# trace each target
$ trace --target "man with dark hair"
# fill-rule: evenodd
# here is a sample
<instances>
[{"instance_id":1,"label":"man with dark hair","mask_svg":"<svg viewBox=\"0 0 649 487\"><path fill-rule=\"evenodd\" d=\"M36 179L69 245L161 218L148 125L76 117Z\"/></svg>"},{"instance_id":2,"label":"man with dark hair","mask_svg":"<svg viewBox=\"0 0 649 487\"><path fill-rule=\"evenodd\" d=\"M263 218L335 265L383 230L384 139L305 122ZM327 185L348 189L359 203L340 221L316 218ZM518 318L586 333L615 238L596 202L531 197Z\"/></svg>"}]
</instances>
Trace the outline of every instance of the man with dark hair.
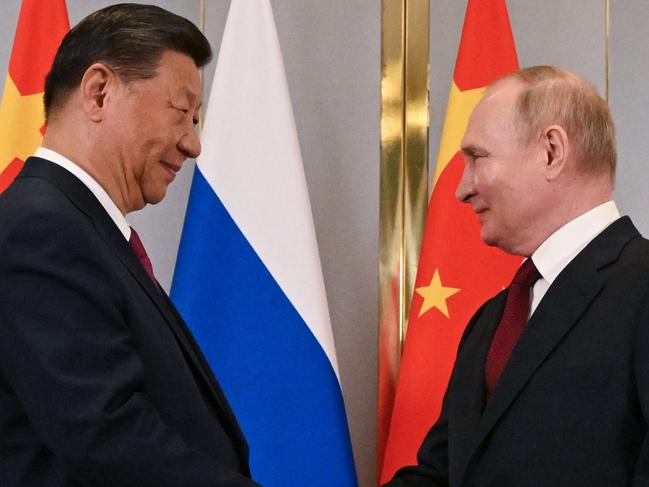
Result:
<instances>
[{"instance_id":1,"label":"man with dark hair","mask_svg":"<svg viewBox=\"0 0 649 487\"><path fill-rule=\"evenodd\" d=\"M481 486L486 487L616 487L649 485L649 242L642 238L628 217L621 217L612 198L616 161L614 125L607 104L587 82L566 70L548 65L519 70L491 85L471 115L461 146L465 169L456 191L459 200L471 205L480 221L482 241L526 258L509 287L483 305L469 322L461 342L439 419L426 436L418 453L418 465L401 469L385 487Z\"/></svg>"},{"instance_id":2,"label":"man with dark hair","mask_svg":"<svg viewBox=\"0 0 649 487\"><path fill-rule=\"evenodd\" d=\"M0 198L0 421L0 486L32 486L155 487L200 486L258 487L250 478L247 444L221 389L181 317L158 284L141 242L124 217L128 213L161 201L185 159L198 156L201 146L195 130L202 98L198 68L210 60L211 48L202 33L189 21L157 7L122 3L99 11L82 20L63 40L47 79L45 98L48 126L42 147L28 160L12 186Z\"/></svg>"}]
</instances>

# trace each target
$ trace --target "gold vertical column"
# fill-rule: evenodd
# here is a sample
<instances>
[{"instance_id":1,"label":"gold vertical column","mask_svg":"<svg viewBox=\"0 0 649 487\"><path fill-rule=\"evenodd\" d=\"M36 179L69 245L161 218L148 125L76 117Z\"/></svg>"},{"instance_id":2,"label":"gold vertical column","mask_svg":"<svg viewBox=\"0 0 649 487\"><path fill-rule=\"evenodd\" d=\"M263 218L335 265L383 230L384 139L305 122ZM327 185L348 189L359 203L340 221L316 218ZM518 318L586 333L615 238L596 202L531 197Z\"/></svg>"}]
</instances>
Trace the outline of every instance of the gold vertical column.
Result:
<instances>
[{"instance_id":1,"label":"gold vertical column","mask_svg":"<svg viewBox=\"0 0 649 487\"><path fill-rule=\"evenodd\" d=\"M605 98L607 102L610 102L609 97L610 69L610 0L605 0L604 4L605 12L605 69Z\"/></svg>"},{"instance_id":2,"label":"gold vertical column","mask_svg":"<svg viewBox=\"0 0 649 487\"><path fill-rule=\"evenodd\" d=\"M428 126L429 0L382 0L381 103L381 141L379 259L379 353L378 463L380 469L393 402L400 356L407 328L407 322L419 255L427 202L428 160Z\"/></svg>"}]
</instances>

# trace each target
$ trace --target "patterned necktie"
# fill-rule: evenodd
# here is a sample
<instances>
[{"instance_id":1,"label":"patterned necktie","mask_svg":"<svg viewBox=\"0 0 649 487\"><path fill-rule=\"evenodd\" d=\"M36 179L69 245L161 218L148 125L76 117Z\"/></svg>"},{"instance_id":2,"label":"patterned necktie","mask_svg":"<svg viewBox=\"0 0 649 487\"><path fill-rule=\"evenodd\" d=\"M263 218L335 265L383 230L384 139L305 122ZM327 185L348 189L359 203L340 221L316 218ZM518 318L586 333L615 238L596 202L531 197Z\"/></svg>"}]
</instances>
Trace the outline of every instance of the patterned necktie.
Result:
<instances>
[{"instance_id":1,"label":"patterned necktie","mask_svg":"<svg viewBox=\"0 0 649 487\"><path fill-rule=\"evenodd\" d=\"M131 226L131 235L129 241L130 246L131 246L143 267L157 288L158 285L153 272L152 264L136 231Z\"/></svg>"},{"instance_id":2,"label":"patterned necktie","mask_svg":"<svg viewBox=\"0 0 649 487\"><path fill-rule=\"evenodd\" d=\"M502 318L491 343L487 358L485 370L487 391L491 395L513 350L522 334L529 317L530 305L530 288L541 276L531 258L528 258L521 266L515 275L509 289Z\"/></svg>"}]
</instances>

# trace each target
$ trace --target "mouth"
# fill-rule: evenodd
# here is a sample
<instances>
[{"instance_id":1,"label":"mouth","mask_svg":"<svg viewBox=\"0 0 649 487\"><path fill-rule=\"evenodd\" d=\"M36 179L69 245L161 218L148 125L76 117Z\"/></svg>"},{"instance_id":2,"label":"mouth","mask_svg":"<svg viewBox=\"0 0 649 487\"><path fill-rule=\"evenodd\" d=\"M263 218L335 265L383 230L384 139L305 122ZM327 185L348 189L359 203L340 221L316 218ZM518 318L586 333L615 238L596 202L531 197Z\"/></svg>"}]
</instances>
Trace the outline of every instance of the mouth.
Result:
<instances>
[{"instance_id":1,"label":"mouth","mask_svg":"<svg viewBox=\"0 0 649 487\"><path fill-rule=\"evenodd\" d=\"M164 161L160 161L161 164L169 176L170 182L174 180L177 172L181 169L182 165L177 165L169 163Z\"/></svg>"},{"instance_id":2,"label":"mouth","mask_svg":"<svg viewBox=\"0 0 649 487\"><path fill-rule=\"evenodd\" d=\"M478 218L478 220L482 225L484 215L488 210L488 208L482 207L481 208L477 208L473 210Z\"/></svg>"}]
</instances>

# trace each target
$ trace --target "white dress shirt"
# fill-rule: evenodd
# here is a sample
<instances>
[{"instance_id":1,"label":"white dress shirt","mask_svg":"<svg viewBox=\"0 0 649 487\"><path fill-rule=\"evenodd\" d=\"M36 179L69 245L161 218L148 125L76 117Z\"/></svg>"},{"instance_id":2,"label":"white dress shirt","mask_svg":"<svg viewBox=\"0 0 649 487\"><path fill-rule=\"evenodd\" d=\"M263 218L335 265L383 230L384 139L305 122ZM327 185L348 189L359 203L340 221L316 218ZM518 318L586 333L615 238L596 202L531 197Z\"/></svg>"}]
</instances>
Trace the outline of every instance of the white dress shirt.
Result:
<instances>
[{"instance_id":1,"label":"white dress shirt","mask_svg":"<svg viewBox=\"0 0 649 487\"><path fill-rule=\"evenodd\" d=\"M531 257L542 277L534 285L531 292L531 316L550 286L560 273L573 259L582 250L598 235L613 222L621 217L615 203L611 200L592 209L571 221L555 232L538 247Z\"/></svg>"},{"instance_id":2,"label":"white dress shirt","mask_svg":"<svg viewBox=\"0 0 649 487\"><path fill-rule=\"evenodd\" d=\"M130 239L131 229L126 219L117 206L112 200L108 194L98 182L84 170L73 162L55 151L43 147L39 147L34 154L36 156L54 163L70 172L76 177L90 190L100 203L117 226L127 241Z\"/></svg>"}]
</instances>

